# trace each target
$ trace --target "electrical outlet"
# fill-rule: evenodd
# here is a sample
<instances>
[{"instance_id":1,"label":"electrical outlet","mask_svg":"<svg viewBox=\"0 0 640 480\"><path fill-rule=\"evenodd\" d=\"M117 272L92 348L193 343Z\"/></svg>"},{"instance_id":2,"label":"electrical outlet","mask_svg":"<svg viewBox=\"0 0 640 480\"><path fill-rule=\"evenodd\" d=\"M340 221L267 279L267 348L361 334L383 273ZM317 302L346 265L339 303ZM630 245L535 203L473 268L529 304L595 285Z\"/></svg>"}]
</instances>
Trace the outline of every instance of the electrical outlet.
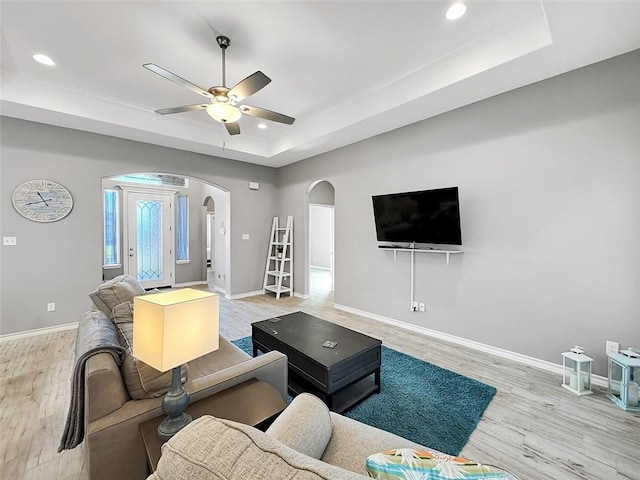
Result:
<instances>
[{"instance_id":1,"label":"electrical outlet","mask_svg":"<svg viewBox=\"0 0 640 480\"><path fill-rule=\"evenodd\" d=\"M14 246L17 244L16 237L3 237L3 245L6 246Z\"/></svg>"},{"instance_id":2,"label":"electrical outlet","mask_svg":"<svg viewBox=\"0 0 640 480\"><path fill-rule=\"evenodd\" d=\"M47 303L47 310L48 312L52 312L55 311L56 307L55 302L49 302L51 303Z\"/></svg>"},{"instance_id":3,"label":"electrical outlet","mask_svg":"<svg viewBox=\"0 0 640 480\"><path fill-rule=\"evenodd\" d=\"M419 311L421 312L425 312L425 303L420 302L419 305Z\"/></svg>"},{"instance_id":4,"label":"electrical outlet","mask_svg":"<svg viewBox=\"0 0 640 480\"><path fill-rule=\"evenodd\" d=\"M606 353L607 355L612 354L617 354L619 351L619 343L617 342L610 341L606 341Z\"/></svg>"},{"instance_id":5,"label":"electrical outlet","mask_svg":"<svg viewBox=\"0 0 640 480\"><path fill-rule=\"evenodd\" d=\"M412 311L418 311L418 302L416 301L415 300L412 304Z\"/></svg>"}]
</instances>

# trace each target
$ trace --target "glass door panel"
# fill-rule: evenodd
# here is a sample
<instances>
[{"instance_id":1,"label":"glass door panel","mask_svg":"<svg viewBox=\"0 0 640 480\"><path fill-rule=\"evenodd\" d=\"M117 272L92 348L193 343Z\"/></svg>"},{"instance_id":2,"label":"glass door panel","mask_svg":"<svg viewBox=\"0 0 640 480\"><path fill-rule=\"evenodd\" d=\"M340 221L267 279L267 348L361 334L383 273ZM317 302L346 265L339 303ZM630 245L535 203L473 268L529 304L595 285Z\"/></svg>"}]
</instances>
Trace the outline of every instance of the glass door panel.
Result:
<instances>
[{"instance_id":1,"label":"glass door panel","mask_svg":"<svg viewBox=\"0 0 640 480\"><path fill-rule=\"evenodd\" d=\"M128 253L129 257L128 268L128 273L135 276L145 288L173 286L173 273L172 220L172 206L173 196L156 194L129 193L128 198Z\"/></svg>"},{"instance_id":2,"label":"glass door panel","mask_svg":"<svg viewBox=\"0 0 640 480\"><path fill-rule=\"evenodd\" d=\"M155 281L163 278L163 249L162 226L162 202L154 200L139 200L136 202L137 230L137 277L139 281Z\"/></svg>"}]
</instances>

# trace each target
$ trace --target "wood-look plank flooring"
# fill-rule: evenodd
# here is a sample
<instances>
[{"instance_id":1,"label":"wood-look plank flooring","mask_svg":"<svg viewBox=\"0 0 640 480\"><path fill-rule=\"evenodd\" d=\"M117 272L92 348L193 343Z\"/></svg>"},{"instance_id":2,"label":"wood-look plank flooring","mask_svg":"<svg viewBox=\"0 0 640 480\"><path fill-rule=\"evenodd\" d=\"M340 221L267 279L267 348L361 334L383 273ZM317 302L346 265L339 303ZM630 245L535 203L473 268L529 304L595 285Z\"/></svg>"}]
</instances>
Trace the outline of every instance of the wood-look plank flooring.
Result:
<instances>
[{"instance_id":1,"label":"wood-look plank flooring","mask_svg":"<svg viewBox=\"0 0 640 480\"><path fill-rule=\"evenodd\" d=\"M603 390L596 387L594 396L577 397L561 388L558 376L538 369L400 329L338 310L333 307L333 299L320 272L313 275L311 296L307 300L285 297L278 300L268 295L230 301L220 297L221 333L230 340L250 335L252 322L300 310L381 339L387 346L494 386L499 390L461 454L480 462L499 465L515 473L523 480L568 480L579 479L602 480L625 479L640 480L640 415L622 411L607 399ZM60 454L56 452L65 419L69 395L69 381L74 355L75 329L0 343L0 479L29 479L66 480L83 478L84 446Z\"/></svg>"}]
</instances>

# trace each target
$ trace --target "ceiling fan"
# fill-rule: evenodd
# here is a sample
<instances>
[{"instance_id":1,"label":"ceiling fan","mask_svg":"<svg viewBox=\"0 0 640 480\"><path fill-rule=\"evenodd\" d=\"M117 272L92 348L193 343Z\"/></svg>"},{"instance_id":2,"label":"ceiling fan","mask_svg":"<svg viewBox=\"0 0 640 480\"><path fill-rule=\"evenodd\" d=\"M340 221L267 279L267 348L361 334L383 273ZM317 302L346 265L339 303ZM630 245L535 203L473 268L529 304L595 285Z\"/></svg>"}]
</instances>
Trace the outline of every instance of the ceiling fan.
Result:
<instances>
[{"instance_id":1,"label":"ceiling fan","mask_svg":"<svg viewBox=\"0 0 640 480\"><path fill-rule=\"evenodd\" d=\"M238 103L254 94L271 82L270 78L259 70L242 80L231 89L226 86L226 74L225 53L230 44L230 39L225 36L217 36L217 42L222 51L222 85L211 87L206 90L152 63L144 64L143 67L196 93L209 98L211 103L189 105L155 110L157 114L166 115L204 109L214 119L224 124L229 134L234 135L240 134L240 128L237 122L243 114L290 125L294 123L295 119L282 114L258 107L241 104Z\"/></svg>"}]
</instances>

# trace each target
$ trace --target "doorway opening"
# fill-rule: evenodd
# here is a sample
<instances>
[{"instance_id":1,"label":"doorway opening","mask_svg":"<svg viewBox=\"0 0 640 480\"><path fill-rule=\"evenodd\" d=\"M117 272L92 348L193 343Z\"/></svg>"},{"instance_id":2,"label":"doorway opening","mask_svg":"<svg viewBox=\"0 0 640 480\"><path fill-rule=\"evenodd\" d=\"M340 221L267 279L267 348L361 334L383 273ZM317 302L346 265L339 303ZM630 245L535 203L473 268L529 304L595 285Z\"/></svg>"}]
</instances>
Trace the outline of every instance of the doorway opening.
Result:
<instances>
[{"instance_id":1,"label":"doorway opening","mask_svg":"<svg viewBox=\"0 0 640 480\"><path fill-rule=\"evenodd\" d=\"M215 244L216 240L215 230L215 221L216 217L215 208L215 201L212 197L207 196L204 201L203 207L204 209L204 233L205 237L204 241L205 249L205 276L209 284L215 287L216 271L216 248Z\"/></svg>"},{"instance_id":2,"label":"doorway opening","mask_svg":"<svg viewBox=\"0 0 640 480\"><path fill-rule=\"evenodd\" d=\"M220 225L229 225L230 211L229 192L209 182L196 178L163 173L129 173L102 179L104 204L103 215L103 280L108 280L122 274L134 275L145 289L179 286L197 285L207 283L213 288L225 294L230 291L230 248L229 235L214 234L221 230ZM211 284L209 276L210 270L215 276Z\"/></svg>"},{"instance_id":3,"label":"doorway opening","mask_svg":"<svg viewBox=\"0 0 640 480\"><path fill-rule=\"evenodd\" d=\"M308 226L307 237L308 241L307 250L308 257L306 290L311 297L328 296L334 289L335 267L334 255L335 233L335 190L332 184L324 179L313 183L307 191L307 210Z\"/></svg>"}]
</instances>

